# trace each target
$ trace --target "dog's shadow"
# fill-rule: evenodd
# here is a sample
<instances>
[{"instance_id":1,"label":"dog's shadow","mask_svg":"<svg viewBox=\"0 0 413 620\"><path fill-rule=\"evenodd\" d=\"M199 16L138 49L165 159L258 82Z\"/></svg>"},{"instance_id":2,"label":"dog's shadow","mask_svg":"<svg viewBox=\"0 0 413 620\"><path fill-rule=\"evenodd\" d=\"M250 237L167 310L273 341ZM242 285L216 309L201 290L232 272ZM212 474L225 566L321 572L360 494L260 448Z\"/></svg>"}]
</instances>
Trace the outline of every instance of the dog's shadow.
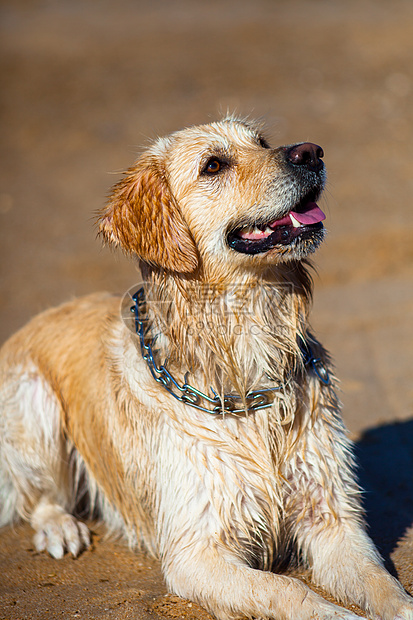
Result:
<instances>
[{"instance_id":1,"label":"dog's shadow","mask_svg":"<svg viewBox=\"0 0 413 620\"><path fill-rule=\"evenodd\" d=\"M413 523L413 420L409 421L389 424L367 430L356 444L356 452L359 468L358 474L361 485L365 492L363 503L366 511L370 534L380 551L386 562L390 564L390 554L407 530Z\"/></svg>"}]
</instances>

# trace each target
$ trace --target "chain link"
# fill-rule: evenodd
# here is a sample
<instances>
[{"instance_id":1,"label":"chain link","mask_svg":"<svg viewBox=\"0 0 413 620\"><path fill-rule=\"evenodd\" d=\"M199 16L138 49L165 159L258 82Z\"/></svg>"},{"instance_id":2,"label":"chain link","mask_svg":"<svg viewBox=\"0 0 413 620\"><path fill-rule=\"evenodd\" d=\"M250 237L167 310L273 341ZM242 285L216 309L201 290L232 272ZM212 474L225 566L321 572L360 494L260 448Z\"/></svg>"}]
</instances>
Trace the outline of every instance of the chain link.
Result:
<instances>
[{"instance_id":1,"label":"chain link","mask_svg":"<svg viewBox=\"0 0 413 620\"><path fill-rule=\"evenodd\" d=\"M141 309L145 306L145 297L144 290L142 286L132 297L134 304L130 309L134 315L135 329L139 339L142 356L156 382L160 384L177 400L197 409L216 415L230 414L235 415L244 415L248 412L252 412L270 407L274 401L275 393L280 392L284 386L280 385L271 388L249 392L243 400L239 395L227 394L220 397L211 386L212 397L196 389L187 382L188 371L185 375L184 382L181 386L167 369L165 364L158 366L155 360L152 348L157 340L155 336L150 344L145 340L148 330L148 318L142 315ZM306 366L311 365L315 373L321 382L328 385L330 381L328 372L321 360L313 356L309 343L303 340L300 346L303 357L303 362Z\"/></svg>"}]
</instances>

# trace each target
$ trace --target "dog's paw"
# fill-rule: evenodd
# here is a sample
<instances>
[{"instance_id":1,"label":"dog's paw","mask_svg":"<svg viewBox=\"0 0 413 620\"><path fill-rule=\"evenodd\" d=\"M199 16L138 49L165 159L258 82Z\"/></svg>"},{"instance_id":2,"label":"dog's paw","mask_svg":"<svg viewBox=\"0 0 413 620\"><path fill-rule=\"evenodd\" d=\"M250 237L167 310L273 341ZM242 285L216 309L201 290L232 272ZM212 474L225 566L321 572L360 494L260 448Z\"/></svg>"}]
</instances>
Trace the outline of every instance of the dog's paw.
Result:
<instances>
[{"instance_id":1,"label":"dog's paw","mask_svg":"<svg viewBox=\"0 0 413 620\"><path fill-rule=\"evenodd\" d=\"M373 616L375 620L413 620L413 598L403 593L402 596L402 601L396 599L396 602L391 600L389 596L387 603L386 608L379 613Z\"/></svg>"},{"instance_id":2,"label":"dog's paw","mask_svg":"<svg viewBox=\"0 0 413 620\"><path fill-rule=\"evenodd\" d=\"M397 615L394 618L394 620L413 620L413 599L411 603L410 602L404 605L397 611Z\"/></svg>"},{"instance_id":3,"label":"dog's paw","mask_svg":"<svg viewBox=\"0 0 413 620\"><path fill-rule=\"evenodd\" d=\"M393 601L389 600L387 603L388 606L385 612L381 616L380 614L377 616L378 620L413 620L413 598L403 592L398 598L400 600Z\"/></svg>"},{"instance_id":4,"label":"dog's paw","mask_svg":"<svg viewBox=\"0 0 413 620\"><path fill-rule=\"evenodd\" d=\"M312 618L316 619L325 620L367 620L367 618L355 614L348 610L335 605L331 605L329 609L325 611L324 610L319 613L316 611L312 617Z\"/></svg>"},{"instance_id":5,"label":"dog's paw","mask_svg":"<svg viewBox=\"0 0 413 620\"><path fill-rule=\"evenodd\" d=\"M32 525L36 531L34 538L34 544L38 552L46 551L53 557L57 559L62 558L66 550L75 557L84 549L90 547L90 533L87 526L68 513L61 507L57 505L42 503L33 513L31 521Z\"/></svg>"},{"instance_id":6,"label":"dog's paw","mask_svg":"<svg viewBox=\"0 0 413 620\"><path fill-rule=\"evenodd\" d=\"M311 591L302 602L300 608L294 609L291 615L291 620L311 620L367 620L367 617L357 615L345 608L327 601L319 595Z\"/></svg>"},{"instance_id":7,"label":"dog's paw","mask_svg":"<svg viewBox=\"0 0 413 620\"><path fill-rule=\"evenodd\" d=\"M84 523L77 521L72 515L66 514L58 520L46 523L34 536L34 544L38 552L47 551L53 558L61 559L66 551L70 552L75 558L83 549L90 547L90 534L87 527Z\"/></svg>"},{"instance_id":8,"label":"dog's paw","mask_svg":"<svg viewBox=\"0 0 413 620\"><path fill-rule=\"evenodd\" d=\"M355 614L347 609L323 600L323 604L317 605L314 609L311 614L311 620L367 620L367 618Z\"/></svg>"}]
</instances>

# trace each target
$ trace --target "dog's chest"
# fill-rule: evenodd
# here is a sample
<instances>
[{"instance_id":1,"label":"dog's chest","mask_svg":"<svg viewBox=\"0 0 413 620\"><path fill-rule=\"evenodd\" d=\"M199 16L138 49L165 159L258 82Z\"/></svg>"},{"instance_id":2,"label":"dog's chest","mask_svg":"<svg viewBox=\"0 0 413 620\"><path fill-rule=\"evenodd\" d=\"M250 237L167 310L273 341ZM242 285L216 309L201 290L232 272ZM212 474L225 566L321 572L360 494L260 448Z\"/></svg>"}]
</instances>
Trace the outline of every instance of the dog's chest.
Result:
<instances>
[{"instance_id":1,"label":"dog's chest","mask_svg":"<svg viewBox=\"0 0 413 620\"><path fill-rule=\"evenodd\" d=\"M271 545L274 533L278 528L278 514L280 503L279 486L271 456L258 432L244 420L242 424L232 421L212 419L203 425L184 424L178 429L174 424L168 424L162 437L158 475L161 520L165 528L165 537L182 539L185 535L192 536L194 532L202 533L199 540L215 539L217 543L233 548L237 547Z\"/></svg>"}]
</instances>

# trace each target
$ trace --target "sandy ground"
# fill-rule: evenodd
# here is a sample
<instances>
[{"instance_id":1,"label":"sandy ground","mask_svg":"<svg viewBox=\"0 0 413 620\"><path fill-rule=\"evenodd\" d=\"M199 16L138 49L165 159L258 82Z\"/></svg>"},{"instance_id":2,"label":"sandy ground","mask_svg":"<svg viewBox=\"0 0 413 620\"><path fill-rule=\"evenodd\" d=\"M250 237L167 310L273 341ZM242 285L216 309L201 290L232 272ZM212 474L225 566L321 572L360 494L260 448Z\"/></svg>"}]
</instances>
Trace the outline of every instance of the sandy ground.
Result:
<instances>
[{"instance_id":1,"label":"sandy ground","mask_svg":"<svg viewBox=\"0 0 413 620\"><path fill-rule=\"evenodd\" d=\"M328 239L318 254L313 326L334 357L342 382L345 419L357 446L370 530L391 569L398 573L404 585L413 593L413 423L413 259L413 160L412 139L413 93L413 5L410 1L314 0L229 0L225 2L115 0L3 0L0 4L1 51L0 282L0 342L40 310L71 297L97 290L127 291L138 279L128 261L100 248L93 225L93 213L104 204L106 192L117 177L110 174L126 168L150 137L221 116L227 109L265 119L273 145L311 139L325 147L329 184L322 206L327 211ZM0 533L0 619L87 618L206 618L204 611L166 594L158 564L128 552L122 544L102 540L102 531L96 529L94 549L75 560L68 556L59 562L34 553L27 525Z\"/></svg>"}]
</instances>

